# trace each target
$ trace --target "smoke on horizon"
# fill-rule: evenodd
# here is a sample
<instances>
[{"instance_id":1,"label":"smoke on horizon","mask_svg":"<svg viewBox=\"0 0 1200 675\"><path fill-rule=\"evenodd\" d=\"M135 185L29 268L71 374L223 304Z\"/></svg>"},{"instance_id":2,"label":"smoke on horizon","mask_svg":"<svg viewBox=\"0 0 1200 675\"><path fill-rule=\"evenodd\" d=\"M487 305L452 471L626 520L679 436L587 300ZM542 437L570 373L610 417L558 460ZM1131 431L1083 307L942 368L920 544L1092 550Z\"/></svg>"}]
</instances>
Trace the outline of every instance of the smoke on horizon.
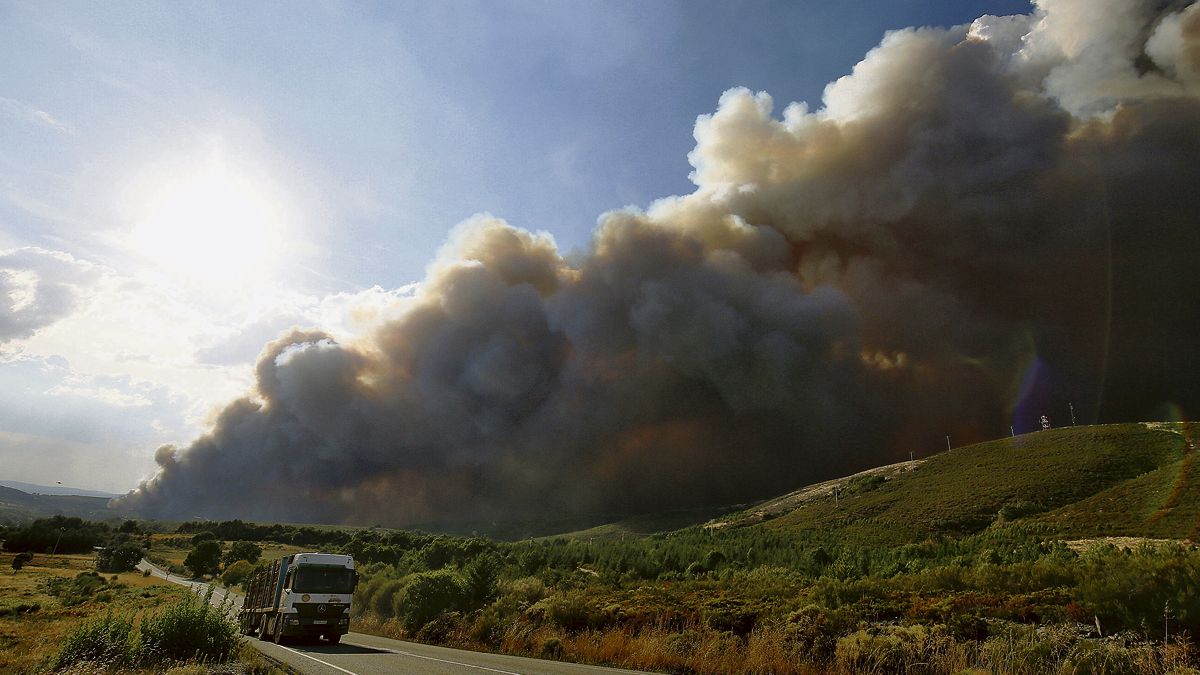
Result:
<instances>
[{"instance_id":1,"label":"smoke on horizon","mask_svg":"<svg viewBox=\"0 0 1200 675\"><path fill-rule=\"evenodd\" d=\"M1032 15L981 18L966 26L893 31L847 75L827 87L820 111L792 103L776 119L769 95L733 88L695 126L694 193L604 215L586 255L565 260L551 238L481 215L460 226L401 315L358 343L341 344L319 330L296 330L267 345L257 365L257 391L225 408L210 433L186 448L163 447L155 455L161 471L120 502L146 516L407 524L456 519L505 519L548 513L631 512L737 502L766 497L839 473L934 451L947 433L959 444L1030 429L1043 411L1066 423L1071 401L1081 422L1147 418L1200 409L1200 303L1194 301L1200 232L1200 2L1041 0Z\"/></svg>"}]
</instances>

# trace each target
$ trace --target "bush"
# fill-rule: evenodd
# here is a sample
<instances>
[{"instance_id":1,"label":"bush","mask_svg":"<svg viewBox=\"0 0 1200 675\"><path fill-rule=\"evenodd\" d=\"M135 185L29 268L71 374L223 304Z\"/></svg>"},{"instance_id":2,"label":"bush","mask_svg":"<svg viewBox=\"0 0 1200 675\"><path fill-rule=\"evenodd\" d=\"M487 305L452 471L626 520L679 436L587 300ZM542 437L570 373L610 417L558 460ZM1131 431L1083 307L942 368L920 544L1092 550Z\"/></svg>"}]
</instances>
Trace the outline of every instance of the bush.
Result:
<instances>
[{"instance_id":1,"label":"bush","mask_svg":"<svg viewBox=\"0 0 1200 675\"><path fill-rule=\"evenodd\" d=\"M77 605L89 599L101 589L107 586L107 582L95 572L81 572L73 579L53 578L44 582L46 590L49 594L56 596L67 606Z\"/></svg>"},{"instance_id":2,"label":"bush","mask_svg":"<svg viewBox=\"0 0 1200 675\"><path fill-rule=\"evenodd\" d=\"M517 605L523 609L538 602L546 596L546 588L544 583L536 577L523 577L504 584L503 591L504 597L515 601Z\"/></svg>"},{"instance_id":3,"label":"bush","mask_svg":"<svg viewBox=\"0 0 1200 675\"><path fill-rule=\"evenodd\" d=\"M420 628L415 637L418 641L431 644L443 644L449 641L452 633L460 625L462 617L458 612L448 612L439 615Z\"/></svg>"},{"instance_id":4,"label":"bush","mask_svg":"<svg viewBox=\"0 0 1200 675\"><path fill-rule=\"evenodd\" d=\"M983 643L980 655L984 663L1017 675L1038 675L1042 673L1054 672L1066 657L1077 637L1064 628L1043 629L1015 624L1005 624Z\"/></svg>"},{"instance_id":5,"label":"bush","mask_svg":"<svg viewBox=\"0 0 1200 675\"><path fill-rule=\"evenodd\" d=\"M393 615L402 622L407 631L414 633L440 614L457 609L465 599L461 581L457 573L446 569L441 570L417 573L408 577L400 593L395 596L392 608Z\"/></svg>"},{"instance_id":6,"label":"bush","mask_svg":"<svg viewBox=\"0 0 1200 675\"><path fill-rule=\"evenodd\" d=\"M20 570L27 563L33 560L33 553L27 551L15 555L11 562L12 569L16 571Z\"/></svg>"},{"instance_id":7,"label":"bush","mask_svg":"<svg viewBox=\"0 0 1200 675\"><path fill-rule=\"evenodd\" d=\"M546 620L568 631L578 631L588 627L589 621L590 607L582 592L577 590L560 592L545 599L539 603L544 609L544 616Z\"/></svg>"},{"instance_id":8,"label":"bush","mask_svg":"<svg viewBox=\"0 0 1200 675\"><path fill-rule=\"evenodd\" d=\"M82 662L92 662L115 668L127 667L135 664L137 657L137 647L132 638L133 626L130 618L110 612L102 617L83 623L70 632L66 637L61 648L53 661L52 671L59 672L74 664Z\"/></svg>"},{"instance_id":9,"label":"bush","mask_svg":"<svg viewBox=\"0 0 1200 675\"><path fill-rule=\"evenodd\" d=\"M539 652L539 657L545 659L560 659L563 654L563 648L559 639L555 638L549 638L543 643Z\"/></svg>"},{"instance_id":10,"label":"bush","mask_svg":"<svg viewBox=\"0 0 1200 675\"><path fill-rule=\"evenodd\" d=\"M867 631L861 630L838 640L835 652L836 663L842 670L857 673L896 673L909 672L911 668L919 664L926 665L933 661L935 656L953 645L953 640L938 630L920 626L893 626L889 625Z\"/></svg>"},{"instance_id":11,"label":"bush","mask_svg":"<svg viewBox=\"0 0 1200 675\"><path fill-rule=\"evenodd\" d=\"M239 644L238 628L222 608L213 607L209 602L212 594L211 589L204 600L191 596L159 613L145 618L140 625L139 651L142 662L148 665L160 665L167 662L199 659L208 662L222 662L230 658L236 651Z\"/></svg>"},{"instance_id":12,"label":"bush","mask_svg":"<svg viewBox=\"0 0 1200 675\"><path fill-rule=\"evenodd\" d=\"M220 582L228 588L241 583L254 571L254 567L248 560L239 560L228 566L225 571L220 575Z\"/></svg>"}]
</instances>

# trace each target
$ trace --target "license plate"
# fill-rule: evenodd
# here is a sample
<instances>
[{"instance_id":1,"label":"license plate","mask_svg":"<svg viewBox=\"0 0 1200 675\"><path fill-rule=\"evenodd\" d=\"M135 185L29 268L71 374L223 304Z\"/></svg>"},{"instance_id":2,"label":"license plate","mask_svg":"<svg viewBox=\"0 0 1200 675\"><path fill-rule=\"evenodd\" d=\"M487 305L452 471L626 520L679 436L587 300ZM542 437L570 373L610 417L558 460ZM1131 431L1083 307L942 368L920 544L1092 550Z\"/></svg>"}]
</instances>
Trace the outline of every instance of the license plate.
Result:
<instances>
[{"instance_id":1,"label":"license plate","mask_svg":"<svg viewBox=\"0 0 1200 675\"><path fill-rule=\"evenodd\" d=\"M313 624L326 624L329 622L326 620L315 620L314 619Z\"/></svg>"}]
</instances>

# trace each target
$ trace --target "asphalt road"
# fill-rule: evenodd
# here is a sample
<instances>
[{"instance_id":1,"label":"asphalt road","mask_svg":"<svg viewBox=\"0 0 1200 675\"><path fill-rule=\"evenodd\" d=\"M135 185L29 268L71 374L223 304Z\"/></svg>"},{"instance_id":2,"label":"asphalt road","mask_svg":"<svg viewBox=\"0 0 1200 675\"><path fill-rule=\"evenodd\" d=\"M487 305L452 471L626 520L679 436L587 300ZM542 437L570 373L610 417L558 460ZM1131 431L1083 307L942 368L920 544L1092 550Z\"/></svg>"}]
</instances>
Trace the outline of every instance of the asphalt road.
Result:
<instances>
[{"instance_id":1,"label":"asphalt road","mask_svg":"<svg viewBox=\"0 0 1200 675\"><path fill-rule=\"evenodd\" d=\"M253 638L246 638L253 647L270 658L283 663L303 675L391 675L402 674L425 675L483 675L490 673L505 675L595 675L639 672L529 658L452 649L402 641L351 632L343 637L339 645L280 645ZM199 595L208 593L209 584L169 574L143 560L137 569L150 569L153 575L190 588ZM232 614L240 608L241 598L236 594L228 593L228 605ZM226 593L217 587L210 602L217 605L225 601Z\"/></svg>"}]
</instances>

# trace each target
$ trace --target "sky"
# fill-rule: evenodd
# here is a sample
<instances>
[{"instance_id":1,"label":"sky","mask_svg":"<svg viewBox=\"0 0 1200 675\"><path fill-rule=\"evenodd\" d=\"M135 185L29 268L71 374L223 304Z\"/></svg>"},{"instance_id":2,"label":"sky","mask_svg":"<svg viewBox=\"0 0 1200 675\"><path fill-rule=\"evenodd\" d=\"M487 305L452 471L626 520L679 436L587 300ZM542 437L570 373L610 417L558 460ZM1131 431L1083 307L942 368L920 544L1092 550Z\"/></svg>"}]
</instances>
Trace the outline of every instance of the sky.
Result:
<instances>
[{"instance_id":1,"label":"sky","mask_svg":"<svg viewBox=\"0 0 1200 675\"><path fill-rule=\"evenodd\" d=\"M697 116L713 114L723 93L736 86L772 94L778 113L792 100L818 108L827 84L846 74L893 28L960 25L982 15L1030 12L1024 2L886 0L875 2L704 2L138 3L0 2L0 306L0 394L0 478L123 492L155 473L155 449L165 444L187 445L213 427L216 411L255 386L254 364L266 344L293 326L318 328L340 339L354 339L399 312L459 223L487 213L530 231L548 233L563 253L583 255L602 213L695 191L690 160Z\"/></svg>"}]
</instances>

